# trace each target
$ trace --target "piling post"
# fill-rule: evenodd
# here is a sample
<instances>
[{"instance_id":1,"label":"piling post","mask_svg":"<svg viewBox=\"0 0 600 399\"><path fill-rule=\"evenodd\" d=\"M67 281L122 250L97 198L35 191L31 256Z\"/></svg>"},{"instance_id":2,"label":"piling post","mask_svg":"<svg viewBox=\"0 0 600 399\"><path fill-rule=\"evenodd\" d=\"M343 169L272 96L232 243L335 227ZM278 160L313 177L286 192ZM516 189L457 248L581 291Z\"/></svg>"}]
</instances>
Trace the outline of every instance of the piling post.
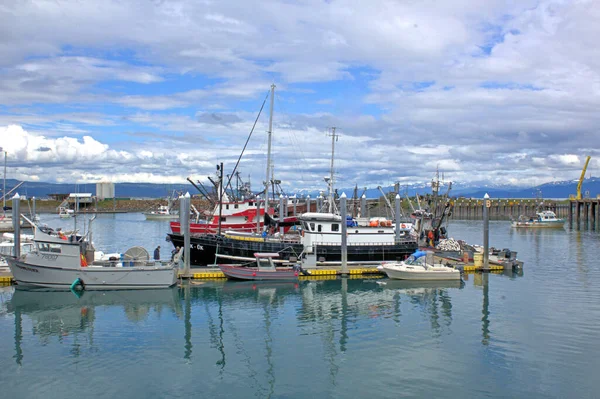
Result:
<instances>
[{"instance_id":1,"label":"piling post","mask_svg":"<svg viewBox=\"0 0 600 399\"><path fill-rule=\"evenodd\" d=\"M280 226L279 233L280 231L280 236L283 236L284 232L284 227L280 224L283 222L284 214L284 198L283 194L280 194L279 201L279 220Z\"/></svg>"},{"instance_id":2,"label":"piling post","mask_svg":"<svg viewBox=\"0 0 600 399\"><path fill-rule=\"evenodd\" d=\"M14 234L14 256L18 258L20 255L20 197L17 192L12 199L12 219Z\"/></svg>"},{"instance_id":3,"label":"piling post","mask_svg":"<svg viewBox=\"0 0 600 399\"><path fill-rule=\"evenodd\" d=\"M307 195L306 199L305 203L306 201L306 212L311 212L311 199L310 195Z\"/></svg>"},{"instance_id":4,"label":"piling post","mask_svg":"<svg viewBox=\"0 0 600 399\"><path fill-rule=\"evenodd\" d=\"M347 225L346 221L347 209L347 198L344 192L340 197L340 204L341 226L341 271L342 275L348 274L347 255Z\"/></svg>"},{"instance_id":5,"label":"piling post","mask_svg":"<svg viewBox=\"0 0 600 399\"><path fill-rule=\"evenodd\" d=\"M569 201L568 208L568 212L569 228L572 228L573 222L573 203L570 199Z\"/></svg>"},{"instance_id":6,"label":"piling post","mask_svg":"<svg viewBox=\"0 0 600 399\"><path fill-rule=\"evenodd\" d=\"M32 198L32 216L31 220L34 222L35 222L36 212L36 199L34 195Z\"/></svg>"},{"instance_id":7,"label":"piling post","mask_svg":"<svg viewBox=\"0 0 600 399\"><path fill-rule=\"evenodd\" d=\"M489 195L486 193L484 196L483 212L484 232L483 241L484 251L483 268L484 272L489 270L489 209L491 206L491 201Z\"/></svg>"},{"instance_id":8,"label":"piling post","mask_svg":"<svg viewBox=\"0 0 600 399\"><path fill-rule=\"evenodd\" d=\"M401 214L400 199L400 195L396 193L395 200L395 240L397 244L400 240L400 224L401 224L400 220Z\"/></svg>"},{"instance_id":9,"label":"piling post","mask_svg":"<svg viewBox=\"0 0 600 399\"><path fill-rule=\"evenodd\" d=\"M575 213L576 219L576 228L579 229L580 225L580 221L581 205L579 200L576 200L575 203L576 209Z\"/></svg>"},{"instance_id":10,"label":"piling post","mask_svg":"<svg viewBox=\"0 0 600 399\"><path fill-rule=\"evenodd\" d=\"M323 206L323 198L320 194L317 198L317 213L318 211L319 213Z\"/></svg>"},{"instance_id":11,"label":"piling post","mask_svg":"<svg viewBox=\"0 0 600 399\"><path fill-rule=\"evenodd\" d=\"M184 195L179 197L179 203L180 231L184 238L184 276L189 278L190 274L190 252L191 247L190 236L190 222L189 224L191 198L189 192Z\"/></svg>"},{"instance_id":12,"label":"piling post","mask_svg":"<svg viewBox=\"0 0 600 399\"><path fill-rule=\"evenodd\" d=\"M600 201L598 200L596 200L596 219L594 224L596 231L600 230Z\"/></svg>"}]
</instances>

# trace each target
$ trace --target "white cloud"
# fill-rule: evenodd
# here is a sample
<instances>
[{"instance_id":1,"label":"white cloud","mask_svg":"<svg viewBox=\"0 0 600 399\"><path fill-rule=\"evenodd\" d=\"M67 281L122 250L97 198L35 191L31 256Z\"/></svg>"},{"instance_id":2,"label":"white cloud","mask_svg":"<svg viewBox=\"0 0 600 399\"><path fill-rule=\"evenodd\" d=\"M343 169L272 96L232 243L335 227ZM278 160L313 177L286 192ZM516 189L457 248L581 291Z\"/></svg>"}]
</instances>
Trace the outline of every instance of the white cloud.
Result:
<instances>
[{"instance_id":1,"label":"white cloud","mask_svg":"<svg viewBox=\"0 0 600 399\"><path fill-rule=\"evenodd\" d=\"M41 179L55 176L40 165L57 165L87 156L90 170L79 171L80 178L109 173L108 164L118 165L113 172L119 178L178 178L191 173L208 174L220 158L234 163L256 115L232 109L231 104L262 99L272 81L283 98L276 106L276 169L287 181L316 186L329 167L329 145L323 131L330 126L339 126L342 133L336 161L340 181L362 184L392 180L429 180L437 166L453 173L453 179L527 182L576 177L586 154L592 154L592 174L599 154L600 52L595 42L600 33L600 3L593 1L524 0L519 2L456 0L393 1L383 0L368 2L356 0L291 2L274 0L254 3L230 0L216 2L183 0L166 2L130 1L57 2L40 0L33 2L7 2L0 11L0 94L4 106L0 110L0 133L15 135L4 147L12 146L10 153ZM254 180L260 179L265 146L263 134L259 143L247 149ZM255 132L262 134L267 129L263 118ZM198 83L192 87L180 84L191 77ZM302 104L311 93L317 98L311 104ZM139 87L152 87L149 94ZM206 112L218 108L222 113Z\"/></svg>"}]
</instances>

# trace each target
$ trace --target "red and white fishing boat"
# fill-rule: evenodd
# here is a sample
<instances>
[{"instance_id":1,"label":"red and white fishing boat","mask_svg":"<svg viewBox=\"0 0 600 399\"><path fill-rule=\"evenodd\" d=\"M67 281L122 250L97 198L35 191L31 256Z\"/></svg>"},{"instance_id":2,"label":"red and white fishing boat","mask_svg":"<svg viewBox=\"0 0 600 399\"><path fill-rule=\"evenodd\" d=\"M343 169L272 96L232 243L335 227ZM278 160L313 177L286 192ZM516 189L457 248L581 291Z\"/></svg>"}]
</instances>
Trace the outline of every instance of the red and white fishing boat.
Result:
<instances>
[{"instance_id":1,"label":"red and white fishing boat","mask_svg":"<svg viewBox=\"0 0 600 399\"><path fill-rule=\"evenodd\" d=\"M264 226L265 212L264 206L260 208L259 215L260 221L257 221L257 200L246 200L230 202L225 194L221 212L219 212L219 204L216 205L212 213L207 214L207 219L196 223L190 223L190 234L217 234L219 227L219 215L221 215L221 231L230 230L241 232L252 232L257 230L257 222L261 232ZM297 216L283 217L283 223L278 224L284 228L284 232L288 231L290 227L297 223ZM180 234L180 225L179 221L174 221L170 223L171 230L175 234ZM268 215L273 215L274 210L270 207Z\"/></svg>"}]
</instances>

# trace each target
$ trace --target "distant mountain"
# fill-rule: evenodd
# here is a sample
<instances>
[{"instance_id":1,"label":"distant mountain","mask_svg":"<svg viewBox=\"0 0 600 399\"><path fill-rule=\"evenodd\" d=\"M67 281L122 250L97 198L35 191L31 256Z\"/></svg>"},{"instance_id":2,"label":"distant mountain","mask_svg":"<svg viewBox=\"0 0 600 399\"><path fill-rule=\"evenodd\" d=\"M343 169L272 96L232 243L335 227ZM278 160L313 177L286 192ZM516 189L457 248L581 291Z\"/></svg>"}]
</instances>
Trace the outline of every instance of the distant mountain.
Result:
<instances>
[{"instance_id":1,"label":"distant mountain","mask_svg":"<svg viewBox=\"0 0 600 399\"><path fill-rule=\"evenodd\" d=\"M573 181L559 181L528 188L505 185L468 184L459 182L453 183L450 195L456 197L462 196L464 197L481 198L487 193L493 198L535 198L539 190L544 198L568 198L570 194L575 194L578 180ZM159 198L168 196L174 191L196 194L197 190L189 184L171 184L131 183L115 183L115 193L118 198ZM96 184L60 184L40 182L26 182L17 190L20 195L33 196L40 198L47 197L51 194L66 194L75 192L96 194ZM419 182L411 185L401 185L400 190L402 196L431 193L430 183ZM584 180L582 187L582 193L589 192L590 196L594 198L600 193L600 178L592 177ZM366 188L358 188L358 195L365 194L368 199L380 198L381 193L377 187ZM310 195L313 199L320 195L318 191L301 191L295 192L301 196ZM353 197L354 187L350 188L341 188L337 190L339 194L344 193L349 197ZM12 179L7 179L6 183L7 191L11 190L19 181ZM382 187L383 192L388 193L394 191L394 186ZM443 186L440 191L444 194L447 190L447 186Z\"/></svg>"},{"instance_id":2,"label":"distant mountain","mask_svg":"<svg viewBox=\"0 0 600 399\"><path fill-rule=\"evenodd\" d=\"M538 186L526 188L507 185L489 185L483 184L453 183L450 195L454 197L459 197L482 198L486 193L493 198L535 198L540 191L543 198L548 198L565 199L572 195L576 194L578 180L572 181L561 181L546 183ZM431 187L430 183L420 183L411 185L401 185L400 192L402 196L408 195L412 197L417 194L421 195L431 193ZM595 198L597 194L600 194L600 178L593 177L584 180L582 184L582 196L588 192L590 197ZM359 187L358 194L360 196L364 193L368 199L380 198L381 192L376 188L369 188L365 191ZM355 188L345 188L336 190L341 194L345 192L348 197L352 197ZM381 187L384 193L394 192L394 186ZM300 194L306 195L310 194L313 199L320 193L319 192L304 192ZM447 190L447 186L443 186L439 191L444 194Z\"/></svg>"},{"instance_id":3,"label":"distant mountain","mask_svg":"<svg viewBox=\"0 0 600 399\"><path fill-rule=\"evenodd\" d=\"M117 198L160 198L168 196L172 194L173 190L178 191L189 192L194 195L197 191L191 184L161 184L139 183L115 183L115 194ZM96 183L84 184L60 184L40 182L26 182L16 190L21 195L25 195L28 197L46 198L51 194L90 193L96 195ZM6 188L7 192L19 183L16 179L7 179L6 184Z\"/></svg>"}]
</instances>

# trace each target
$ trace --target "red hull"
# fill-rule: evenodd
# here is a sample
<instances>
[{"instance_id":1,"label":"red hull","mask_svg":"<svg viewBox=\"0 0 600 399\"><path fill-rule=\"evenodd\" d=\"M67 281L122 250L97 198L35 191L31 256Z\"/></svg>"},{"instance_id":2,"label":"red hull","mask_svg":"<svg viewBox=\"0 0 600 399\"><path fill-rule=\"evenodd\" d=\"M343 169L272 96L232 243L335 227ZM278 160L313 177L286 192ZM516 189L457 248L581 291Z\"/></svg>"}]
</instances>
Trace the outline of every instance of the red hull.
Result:
<instances>
[{"instance_id":1,"label":"red hull","mask_svg":"<svg viewBox=\"0 0 600 399\"><path fill-rule=\"evenodd\" d=\"M199 223L190 223L190 234L216 234L218 231L218 224L210 223L201 224ZM251 232L256 231L256 223L246 222L248 223L225 223L221 224L221 231L232 230L243 232ZM180 234L180 222L170 222L171 231L175 234ZM283 219L287 223L292 223L297 221L297 217L288 217ZM288 232L291 226L284 226L284 232ZM260 228L262 229L264 223L260 223Z\"/></svg>"}]
</instances>

